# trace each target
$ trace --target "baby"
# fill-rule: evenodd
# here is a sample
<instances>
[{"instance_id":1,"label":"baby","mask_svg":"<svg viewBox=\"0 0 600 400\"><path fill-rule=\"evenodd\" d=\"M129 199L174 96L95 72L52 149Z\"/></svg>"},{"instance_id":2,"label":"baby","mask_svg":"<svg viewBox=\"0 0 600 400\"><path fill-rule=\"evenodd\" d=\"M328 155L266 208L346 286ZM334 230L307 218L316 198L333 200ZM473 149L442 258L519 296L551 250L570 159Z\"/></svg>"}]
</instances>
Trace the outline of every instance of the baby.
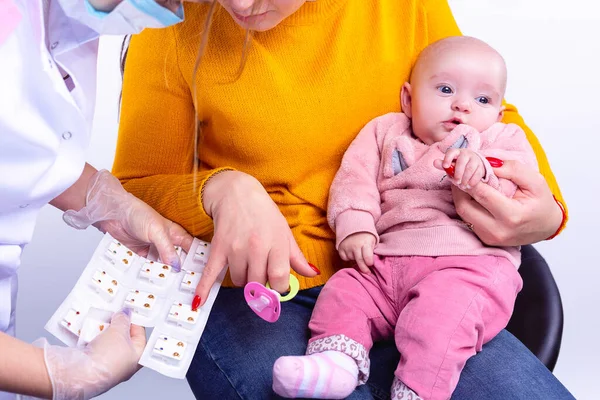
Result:
<instances>
[{"instance_id":1,"label":"baby","mask_svg":"<svg viewBox=\"0 0 600 400\"><path fill-rule=\"evenodd\" d=\"M279 357L274 366L273 388L280 396L291 397L342 399L369 378L369 352L374 341L394 338L401 357L391 389L393 399L450 399L465 363L508 324L522 282L517 270L520 263L519 247L489 247L483 244L457 214L453 203L451 185L464 189L481 183L490 185L508 196L514 196L516 187L513 183L496 177L492 167L506 159L519 160L537 168L535 156L522 130L517 125L500 123L504 109L502 102L506 85L506 65L501 55L482 41L467 37L450 37L432 44L422 51L401 94L402 113L392 113L376 118L365 126L347 150L330 191L328 220L336 235L336 245L342 260L355 260L358 269L341 269L325 285L317 301L309 326L312 335L305 356Z\"/></svg>"}]
</instances>

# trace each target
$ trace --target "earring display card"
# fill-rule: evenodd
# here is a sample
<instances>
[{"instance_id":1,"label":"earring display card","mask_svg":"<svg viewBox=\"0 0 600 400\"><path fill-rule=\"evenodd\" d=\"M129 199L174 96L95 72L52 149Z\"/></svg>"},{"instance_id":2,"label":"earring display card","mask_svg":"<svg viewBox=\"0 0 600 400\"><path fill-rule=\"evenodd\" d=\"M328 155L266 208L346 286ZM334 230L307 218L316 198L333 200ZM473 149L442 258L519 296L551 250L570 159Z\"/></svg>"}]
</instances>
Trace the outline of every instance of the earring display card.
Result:
<instances>
[{"instance_id":1,"label":"earring display card","mask_svg":"<svg viewBox=\"0 0 600 400\"><path fill-rule=\"evenodd\" d=\"M210 291L204 306L193 312L191 306L195 290L207 261L210 250L210 243L194 239L190 252L186 254L180 248L176 249L182 260L182 270L176 273L169 265L164 264L152 253L146 258L137 255L106 233L73 289L45 326L46 330L70 347L84 346L110 326L110 316L124 307L130 308L132 312L132 323L153 329L141 359L140 364L170 377L184 379L225 274L224 269Z\"/></svg>"}]
</instances>

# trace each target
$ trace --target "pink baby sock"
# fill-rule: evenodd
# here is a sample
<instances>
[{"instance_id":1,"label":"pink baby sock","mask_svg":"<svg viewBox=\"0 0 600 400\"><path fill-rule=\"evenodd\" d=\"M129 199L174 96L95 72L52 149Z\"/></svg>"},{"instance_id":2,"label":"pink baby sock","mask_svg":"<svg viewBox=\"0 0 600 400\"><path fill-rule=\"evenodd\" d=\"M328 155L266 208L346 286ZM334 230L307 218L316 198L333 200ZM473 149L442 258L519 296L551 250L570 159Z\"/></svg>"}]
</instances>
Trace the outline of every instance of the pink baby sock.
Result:
<instances>
[{"instance_id":1,"label":"pink baby sock","mask_svg":"<svg viewBox=\"0 0 600 400\"><path fill-rule=\"evenodd\" d=\"M413 391L401 381L396 377L394 378L391 390L391 400L422 400L422 398L420 397Z\"/></svg>"},{"instance_id":2,"label":"pink baby sock","mask_svg":"<svg viewBox=\"0 0 600 400\"><path fill-rule=\"evenodd\" d=\"M343 353L336 351L327 351L306 356L288 356L277 359L273 368L273 389L278 395L288 398L309 398L332 399L343 399L350 395L358 385L358 368L354 359Z\"/></svg>"}]
</instances>

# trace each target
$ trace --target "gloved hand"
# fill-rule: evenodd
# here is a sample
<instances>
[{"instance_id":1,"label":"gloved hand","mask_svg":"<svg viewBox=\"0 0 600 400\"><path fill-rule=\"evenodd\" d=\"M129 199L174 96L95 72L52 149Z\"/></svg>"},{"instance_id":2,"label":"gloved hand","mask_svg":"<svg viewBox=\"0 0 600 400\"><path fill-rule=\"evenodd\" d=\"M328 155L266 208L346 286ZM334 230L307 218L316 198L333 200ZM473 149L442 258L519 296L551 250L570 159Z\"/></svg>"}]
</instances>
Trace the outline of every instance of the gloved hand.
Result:
<instances>
[{"instance_id":1,"label":"gloved hand","mask_svg":"<svg viewBox=\"0 0 600 400\"><path fill-rule=\"evenodd\" d=\"M40 339L34 344L44 349L45 361L49 376L52 383L54 400L85 400L100 395L118 384L127 380L141 368L138 364L146 343L145 328L135 325L131 325L130 309L126 309L115 314L108 328L83 348L73 348L49 345L45 339Z\"/></svg>"},{"instance_id":2,"label":"gloved hand","mask_svg":"<svg viewBox=\"0 0 600 400\"><path fill-rule=\"evenodd\" d=\"M182 227L163 217L151 207L125 190L117 179L106 170L100 170L93 175L88 186L86 198L86 206L79 211L69 210L63 214L64 221L69 225L78 229L85 229L92 224L103 232L107 232L116 239L133 251L143 256L147 254L150 243L155 245L162 261L172 266L176 271L180 271L180 260L173 245L181 246L188 252L193 239Z\"/></svg>"}]
</instances>

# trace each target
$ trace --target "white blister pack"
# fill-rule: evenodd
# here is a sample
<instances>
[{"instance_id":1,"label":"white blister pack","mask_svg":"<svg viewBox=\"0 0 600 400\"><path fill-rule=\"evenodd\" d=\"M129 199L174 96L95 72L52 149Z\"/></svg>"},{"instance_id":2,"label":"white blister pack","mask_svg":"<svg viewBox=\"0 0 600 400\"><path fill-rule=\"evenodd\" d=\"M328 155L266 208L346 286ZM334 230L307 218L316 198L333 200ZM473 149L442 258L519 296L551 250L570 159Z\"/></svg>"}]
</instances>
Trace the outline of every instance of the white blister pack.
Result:
<instances>
[{"instance_id":1,"label":"white blister pack","mask_svg":"<svg viewBox=\"0 0 600 400\"><path fill-rule=\"evenodd\" d=\"M182 267L180 272L176 272L168 265L162 263L150 255L146 258L137 255L106 233L73 289L45 326L46 330L70 347L81 346L88 343L109 326L112 314L125 307L132 308L132 323L154 328L139 363L170 377L183 379L189 367L225 274L225 268L211 289L205 304L196 311L192 311L191 306L197 284L208 259L211 244L195 239L188 254L177 248Z\"/></svg>"}]
</instances>

